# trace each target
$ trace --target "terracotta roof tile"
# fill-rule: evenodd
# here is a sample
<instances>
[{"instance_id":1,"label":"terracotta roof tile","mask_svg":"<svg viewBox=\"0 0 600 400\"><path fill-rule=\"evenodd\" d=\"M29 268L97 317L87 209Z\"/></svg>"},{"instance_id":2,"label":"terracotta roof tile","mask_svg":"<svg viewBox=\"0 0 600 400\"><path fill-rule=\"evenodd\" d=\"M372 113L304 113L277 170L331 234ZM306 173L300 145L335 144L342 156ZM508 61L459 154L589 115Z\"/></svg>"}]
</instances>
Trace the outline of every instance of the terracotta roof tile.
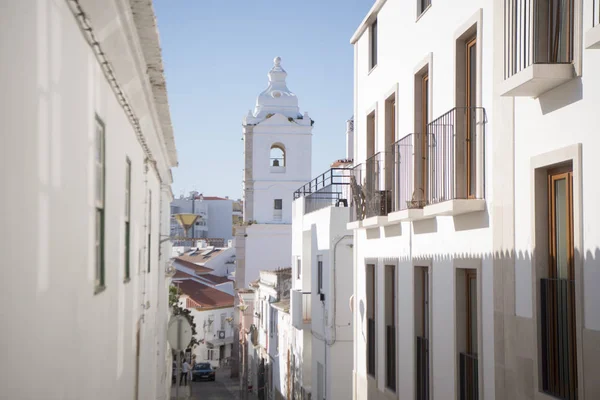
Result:
<instances>
[{"instance_id":1,"label":"terracotta roof tile","mask_svg":"<svg viewBox=\"0 0 600 400\"><path fill-rule=\"evenodd\" d=\"M233 307L234 303L234 297L231 295L201 283L190 280L184 280L176 283L176 284L184 295L186 295L199 305L203 309L208 309L228 307Z\"/></svg>"},{"instance_id":2,"label":"terracotta roof tile","mask_svg":"<svg viewBox=\"0 0 600 400\"><path fill-rule=\"evenodd\" d=\"M211 268L205 267L199 265L181 258L182 257L177 257L176 259L178 263L186 267L194 269L194 271L198 274L202 274L209 273L213 271Z\"/></svg>"},{"instance_id":3,"label":"terracotta roof tile","mask_svg":"<svg viewBox=\"0 0 600 400\"><path fill-rule=\"evenodd\" d=\"M216 285L225 283L230 282L234 282L226 277L218 276L211 274L204 274L206 275L202 275L202 278L207 280Z\"/></svg>"}]
</instances>

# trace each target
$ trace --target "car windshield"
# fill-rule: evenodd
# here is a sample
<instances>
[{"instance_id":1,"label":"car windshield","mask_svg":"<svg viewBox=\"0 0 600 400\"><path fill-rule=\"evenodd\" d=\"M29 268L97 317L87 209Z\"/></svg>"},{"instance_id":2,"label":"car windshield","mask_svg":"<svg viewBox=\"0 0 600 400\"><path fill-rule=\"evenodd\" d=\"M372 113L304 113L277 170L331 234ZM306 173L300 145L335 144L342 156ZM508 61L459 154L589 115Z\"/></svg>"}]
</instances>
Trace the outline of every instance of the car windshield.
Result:
<instances>
[{"instance_id":1,"label":"car windshield","mask_svg":"<svg viewBox=\"0 0 600 400\"><path fill-rule=\"evenodd\" d=\"M211 369L211 367L209 363L200 363L195 365L194 369L202 370L207 369Z\"/></svg>"}]
</instances>

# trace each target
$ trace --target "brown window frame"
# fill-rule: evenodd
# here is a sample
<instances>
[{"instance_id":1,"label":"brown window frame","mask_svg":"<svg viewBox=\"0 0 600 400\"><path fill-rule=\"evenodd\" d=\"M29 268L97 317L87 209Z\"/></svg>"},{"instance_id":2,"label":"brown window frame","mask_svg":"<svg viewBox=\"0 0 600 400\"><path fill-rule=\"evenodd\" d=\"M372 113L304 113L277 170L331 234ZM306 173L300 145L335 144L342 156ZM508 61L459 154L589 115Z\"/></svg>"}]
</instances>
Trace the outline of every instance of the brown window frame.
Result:
<instances>
[{"instance_id":1,"label":"brown window frame","mask_svg":"<svg viewBox=\"0 0 600 400\"><path fill-rule=\"evenodd\" d=\"M429 90L429 76L428 65L427 70L421 77L421 119L420 124L421 132L421 147L422 151L421 162L421 169L422 172L421 181L424 199L428 194L427 188L428 178L427 170L428 172L428 135L429 113L429 99L430 95Z\"/></svg>"},{"instance_id":2,"label":"brown window frame","mask_svg":"<svg viewBox=\"0 0 600 400\"><path fill-rule=\"evenodd\" d=\"M476 335L480 331L477 322L477 309L472 310L471 303L471 285L474 284L475 286L475 293L477 293L477 274L476 270L465 270L466 286L466 293L467 297L466 306L467 310L466 318L467 328L466 349L467 353L472 354L477 354L477 348L473 349L472 325L473 313L475 313L476 328ZM477 297L475 300L477 306ZM478 343L478 340L475 341Z\"/></svg>"},{"instance_id":3,"label":"brown window frame","mask_svg":"<svg viewBox=\"0 0 600 400\"><path fill-rule=\"evenodd\" d=\"M472 87L471 80L475 73L475 82L477 71L477 35L466 41L465 48L465 81L466 87L465 96L466 116L467 120L466 127L466 135L465 139L467 143L466 150L466 174L467 181L466 185L467 193L467 198L472 199L476 198L476 185L472 192L472 181L476 179L476 171L477 153L476 148L472 150L472 140L476 142L476 124L471 123L475 115L473 115L473 109L476 107L477 87ZM475 48L475 58L473 61L470 49ZM471 67L474 62L475 70L473 71Z\"/></svg>"}]
</instances>

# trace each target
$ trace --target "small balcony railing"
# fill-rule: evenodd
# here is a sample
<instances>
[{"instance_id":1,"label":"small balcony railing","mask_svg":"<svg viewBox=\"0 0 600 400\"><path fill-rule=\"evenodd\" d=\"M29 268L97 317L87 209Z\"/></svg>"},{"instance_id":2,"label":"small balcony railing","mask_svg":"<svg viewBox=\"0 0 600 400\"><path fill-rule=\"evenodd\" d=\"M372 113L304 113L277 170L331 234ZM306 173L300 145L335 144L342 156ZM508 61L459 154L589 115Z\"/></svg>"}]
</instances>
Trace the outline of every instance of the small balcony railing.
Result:
<instances>
[{"instance_id":1,"label":"small balcony railing","mask_svg":"<svg viewBox=\"0 0 600 400\"><path fill-rule=\"evenodd\" d=\"M311 292L304 292L297 290L291 290L292 325L296 328L301 330L311 323L312 318L311 317Z\"/></svg>"},{"instance_id":2,"label":"small balcony railing","mask_svg":"<svg viewBox=\"0 0 600 400\"><path fill-rule=\"evenodd\" d=\"M415 148L422 143L423 134L410 134L393 144L394 168L394 174L393 187L394 191L393 200L394 211L401 211L410 208L422 208L426 203L425 193L421 185L415 185L415 182L420 179L420 172L423 164L422 159L415 154Z\"/></svg>"},{"instance_id":3,"label":"small balcony railing","mask_svg":"<svg viewBox=\"0 0 600 400\"><path fill-rule=\"evenodd\" d=\"M428 133L420 145L426 148L426 160L423 164L422 171L423 182L419 182L424 188L428 205L455 199L483 198L484 184L478 193L478 181L484 182L485 126L487 122L485 109L478 107L456 107L441 116L428 124ZM478 173L482 174L482 178L478 177ZM480 172L477 165L481 165Z\"/></svg>"},{"instance_id":4,"label":"small balcony railing","mask_svg":"<svg viewBox=\"0 0 600 400\"><path fill-rule=\"evenodd\" d=\"M505 55L504 78L507 79L533 64L552 64L571 63L573 59L574 15L574 0L549 0L545 1L529 0L504 0L504 18L505 24L504 47Z\"/></svg>"},{"instance_id":5,"label":"small balcony railing","mask_svg":"<svg viewBox=\"0 0 600 400\"><path fill-rule=\"evenodd\" d=\"M575 284L573 280L559 279L541 279L540 293L541 313L542 353L542 385L543 391L555 397L566 400L577 400L577 367L575 327Z\"/></svg>"},{"instance_id":6,"label":"small balcony railing","mask_svg":"<svg viewBox=\"0 0 600 400\"><path fill-rule=\"evenodd\" d=\"M364 186L366 209L366 217L380 216L384 216L392 211L392 199L391 190L386 189L385 178L386 180L386 157L388 153L383 152L379 152L366 160L365 165L365 179Z\"/></svg>"},{"instance_id":7,"label":"small balcony railing","mask_svg":"<svg viewBox=\"0 0 600 400\"><path fill-rule=\"evenodd\" d=\"M478 387L478 362L477 355L461 352L459 357L460 369L460 400L478 400L479 396Z\"/></svg>"},{"instance_id":8,"label":"small balcony railing","mask_svg":"<svg viewBox=\"0 0 600 400\"><path fill-rule=\"evenodd\" d=\"M304 185L294 192L294 199L305 197L305 205L304 212L305 214L319 210L330 206L343 207L349 206L351 193L350 188L352 168L331 168L311 181Z\"/></svg>"},{"instance_id":9,"label":"small balcony railing","mask_svg":"<svg viewBox=\"0 0 600 400\"><path fill-rule=\"evenodd\" d=\"M416 337L416 369L417 367L416 376L416 400L429 400L429 346L428 339L423 337Z\"/></svg>"}]
</instances>

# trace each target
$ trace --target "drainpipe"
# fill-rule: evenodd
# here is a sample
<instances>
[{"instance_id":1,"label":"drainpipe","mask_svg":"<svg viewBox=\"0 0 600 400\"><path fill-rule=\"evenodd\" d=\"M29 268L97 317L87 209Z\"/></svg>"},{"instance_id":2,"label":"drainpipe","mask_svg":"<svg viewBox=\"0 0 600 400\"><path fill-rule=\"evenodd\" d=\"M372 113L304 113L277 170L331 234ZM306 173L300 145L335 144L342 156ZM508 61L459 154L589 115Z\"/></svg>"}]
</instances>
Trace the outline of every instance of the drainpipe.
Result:
<instances>
[{"instance_id":1,"label":"drainpipe","mask_svg":"<svg viewBox=\"0 0 600 400\"><path fill-rule=\"evenodd\" d=\"M334 244L333 249L333 255L332 272L333 280L332 278L333 288L333 300L332 298L333 306L333 313L331 326L333 335L330 343L327 339L325 328L323 332L324 334L325 352L324 356L325 364L324 366L325 370L325 374L327 377L327 346L331 347L335 344L336 340L336 309L337 311L336 302L337 294L336 287L337 287L336 282L336 257L337 247L342 241L346 239L353 238L353 235L346 234L337 239ZM324 392L326 398L327 396L327 379L324 379Z\"/></svg>"}]
</instances>

